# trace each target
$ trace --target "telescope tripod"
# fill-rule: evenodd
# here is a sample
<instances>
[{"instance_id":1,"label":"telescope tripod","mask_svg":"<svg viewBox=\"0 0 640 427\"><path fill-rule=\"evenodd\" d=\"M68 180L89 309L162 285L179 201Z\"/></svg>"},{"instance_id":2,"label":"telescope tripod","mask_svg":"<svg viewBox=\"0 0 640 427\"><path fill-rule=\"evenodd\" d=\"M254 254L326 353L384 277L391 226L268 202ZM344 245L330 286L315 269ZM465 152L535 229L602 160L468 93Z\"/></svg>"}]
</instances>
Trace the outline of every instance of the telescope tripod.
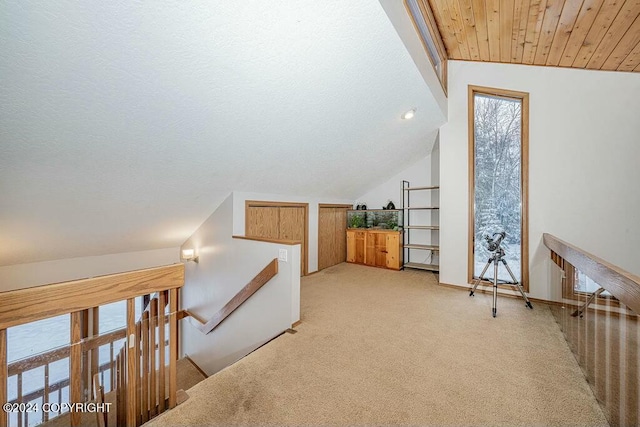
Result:
<instances>
[{"instance_id":1,"label":"telescope tripod","mask_svg":"<svg viewBox=\"0 0 640 427\"><path fill-rule=\"evenodd\" d=\"M526 306L533 310L532 305L524 292L522 285L517 280L504 258L505 252L500 246L489 259L483 269L479 277L475 281L473 288L470 291L470 296L474 296L474 292L481 281L485 280L484 275L492 263L494 264L493 291L493 299L492 314L495 319L497 312L497 300L498 278L498 271L499 261L503 264L513 281L511 284L517 286L518 289L526 303Z\"/></svg>"}]
</instances>

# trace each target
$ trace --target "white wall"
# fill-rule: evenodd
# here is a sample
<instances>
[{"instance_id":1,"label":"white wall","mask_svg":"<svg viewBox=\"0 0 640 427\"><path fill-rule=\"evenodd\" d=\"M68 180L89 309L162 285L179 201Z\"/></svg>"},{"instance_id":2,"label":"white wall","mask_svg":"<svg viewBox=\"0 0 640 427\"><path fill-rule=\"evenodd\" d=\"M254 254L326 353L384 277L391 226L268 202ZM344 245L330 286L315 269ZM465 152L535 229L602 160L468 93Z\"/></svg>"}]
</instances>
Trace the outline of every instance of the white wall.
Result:
<instances>
[{"instance_id":1,"label":"white wall","mask_svg":"<svg viewBox=\"0 0 640 427\"><path fill-rule=\"evenodd\" d=\"M353 200L330 198L313 198L301 196L242 192L233 192L233 234L245 236L245 201L250 200L309 203L309 217L308 232L309 236L308 249L308 274L318 270L318 226L319 204L353 204Z\"/></svg>"},{"instance_id":2,"label":"white wall","mask_svg":"<svg viewBox=\"0 0 640 427\"><path fill-rule=\"evenodd\" d=\"M67 281L135 270L173 264L179 262L179 247L105 255L75 258L14 265L0 267L0 291L5 291Z\"/></svg>"},{"instance_id":3,"label":"white wall","mask_svg":"<svg viewBox=\"0 0 640 427\"><path fill-rule=\"evenodd\" d=\"M468 213L468 84L530 92L529 194L530 292L532 297L548 299L554 298L548 280L548 251L542 242L542 232L550 233L635 274L640 274L640 222L637 217L640 210L640 169L637 164L640 157L640 73L592 71L546 67L449 61L449 122L441 128L440 140L441 160L441 282L465 286L467 279Z\"/></svg>"},{"instance_id":4,"label":"white wall","mask_svg":"<svg viewBox=\"0 0 640 427\"><path fill-rule=\"evenodd\" d=\"M402 181L406 180L410 182L412 186L422 186L431 185L431 154L426 157L419 159L414 163L381 184L362 195L357 198L357 203L366 203L369 209L380 209L387 204L390 199L398 209L402 207Z\"/></svg>"},{"instance_id":5,"label":"white wall","mask_svg":"<svg viewBox=\"0 0 640 427\"><path fill-rule=\"evenodd\" d=\"M185 320L180 325L182 354L187 354L208 374L213 374L239 359L288 328L300 318L300 245L286 245L237 239L233 239L234 196L232 193L181 247L194 248L199 258L199 263L188 262L185 267L185 284L181 292L181 307L194 313L205 320L209 319L217 312L243 287L279 254L279 248L287 251L287 262L278 262L278 274L260 289L211 333L205 336Z\"/></svg>"}]
</instances>

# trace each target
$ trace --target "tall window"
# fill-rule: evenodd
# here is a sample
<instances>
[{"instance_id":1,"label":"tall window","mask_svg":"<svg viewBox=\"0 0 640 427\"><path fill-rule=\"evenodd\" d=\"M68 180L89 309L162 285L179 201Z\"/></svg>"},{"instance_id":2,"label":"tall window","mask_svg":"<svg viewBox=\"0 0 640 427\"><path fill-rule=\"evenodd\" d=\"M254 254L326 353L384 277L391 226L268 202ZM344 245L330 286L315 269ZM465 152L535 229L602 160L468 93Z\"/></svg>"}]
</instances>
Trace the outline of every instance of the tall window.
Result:
<instances>
[{"instance_id":1,"label":"tall window","mask_svg":"<svg viewBox=\"0 0 640 427\"><path fill-rule=\"evenodd\" d=\"M506 253L505 260L519 282L528 292L528 232L527 209L528 141L528 93L480 87L469 86L469 127L470 202L469 282L478 277L491 256L486 247L485 235L490 237L499 232L507 233L502 245ZM509 282L514 281L501 263L498 269L498 281ZM484 275L492 282L494 270L492 265Z\"/></svg>"}]
</instances>

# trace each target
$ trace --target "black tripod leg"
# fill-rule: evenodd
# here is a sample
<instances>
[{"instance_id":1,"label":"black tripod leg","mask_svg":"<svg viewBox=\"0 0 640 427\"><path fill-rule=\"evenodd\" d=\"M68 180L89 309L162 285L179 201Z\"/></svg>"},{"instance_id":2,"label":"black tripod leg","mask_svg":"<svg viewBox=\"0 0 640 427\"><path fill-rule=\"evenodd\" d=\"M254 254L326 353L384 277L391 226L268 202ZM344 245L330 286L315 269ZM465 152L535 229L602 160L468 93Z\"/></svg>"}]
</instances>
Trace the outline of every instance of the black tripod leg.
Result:
<instances>
[{"instance_id":1,"label":"black tripod leg","mask_svg":"<svg viewBox=\"0 0 640 427\"><path fill-rule=\"evenodd\" d=\"M496 317L497 313L497 300L498 278L498 265L497 260L494 264L494 272L493 293L493 301L492 314L494 318Z\"/></svg>"},{"instance_id":2,"label":"black tripod leg","mask_svg":"<svg viewBox=\"0 0 640 427\"><path fill-rule=\"evenodd\" d=\"M533 309L532 305L529 300L524 291L521 284L517 281L513 273L509 267L506 261L507 260L501 259L502 262L506 268L514 283L517 287L526 303L526 307L527 306L531 309Z\"/></svg>"},{"instance_id":3,"label":"black tripod leg","mask_svg":"<svg viewBox=\"0 0 640 427\"><path fill-rule=\"evenodd\" d=\"M487 262L480 275L476 280L474 285L470 292L469 296L474 296L474 293L477 287L482 280L484 280L484 275L492 261L491 257Z\"/></svg>"}]
</instances>

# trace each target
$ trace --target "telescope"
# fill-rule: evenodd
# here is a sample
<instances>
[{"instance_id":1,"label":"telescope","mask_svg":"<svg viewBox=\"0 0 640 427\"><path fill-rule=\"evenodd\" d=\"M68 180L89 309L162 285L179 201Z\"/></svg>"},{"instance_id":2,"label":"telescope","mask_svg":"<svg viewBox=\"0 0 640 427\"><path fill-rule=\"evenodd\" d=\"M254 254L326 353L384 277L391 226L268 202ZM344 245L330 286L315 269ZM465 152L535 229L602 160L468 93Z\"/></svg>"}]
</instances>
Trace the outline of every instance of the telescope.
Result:
<instances>
[{"instance_id":1,"label":"telescope","mask_svg":"<svg viewBox=\"0 0 640 427\"><path fill-rule=\"evenodd\" d=\"M490 238L489 235L485 235L484 238L486 242L487 249L491 252L495 252L499 250L502 240L506 237L506 233L504 231L500 232L494 233Z\"/></svg>"}]
</instances>

